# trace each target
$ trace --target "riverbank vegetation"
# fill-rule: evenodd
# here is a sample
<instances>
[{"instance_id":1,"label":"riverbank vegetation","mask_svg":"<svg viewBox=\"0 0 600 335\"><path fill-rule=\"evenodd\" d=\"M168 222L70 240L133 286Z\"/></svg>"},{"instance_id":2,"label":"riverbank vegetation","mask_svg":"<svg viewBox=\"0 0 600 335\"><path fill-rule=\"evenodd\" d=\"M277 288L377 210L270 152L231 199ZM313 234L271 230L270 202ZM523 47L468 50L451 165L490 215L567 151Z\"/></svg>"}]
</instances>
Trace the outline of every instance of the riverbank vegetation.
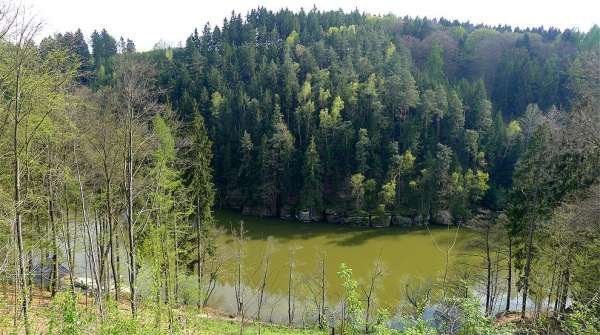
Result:
<instances>
[{"instance_id":1,"label":"riverbank vegetation","mask_svg":"<svg viewBox=\"0 0 600 335\"><path fill-rule=\"evenodd\" d=\"M254 9L244 17L235 13L221 25L193 32L181 48L159 43L152 51L136 52L133 40L112 37L106 30L92 33L89 46L80 30L50 36L36 43L41 24L20 7L4 0L0 5L0 275L2 279L5 327L16 333L36 334L39 322L47 333L242 333L294 333L299 320L317 333L333 329L344 334L416 334L599 333L600 301L600 27L588 31L494 27L437 19L369 15L361 13ZM429 282L410 282L404 287L405 299L391 308L378 305L374 290L384 273L382 265L359 281L348 266L327 270L321 261L311 289L312 308L299 315L297 286L305 282L296 273L295 250L290 248L285 304L289 329L259 323L270 272L270 251L266 247L259 266L245 263L245 231L243 222L236 223L232 247L220 245L213 212L215 207L239 210L245 214L350 224L423 226L440 225L457 231L466 225L479 232L480 238L461 251L446 246L444 269ZM208 304L226 269L231 269L237 322L196 317ZM336 271L343 294L333 301L326 293L325 271ZM32 303L35 291L46 290L53 299L46 308ZM76 299L81 292L89 303L85 308ZM493 318L502 310L508 325ZM247 281L251 270L258 284ZM118 310L125 301L128 315Z\"/></svg>"}]
</instances>

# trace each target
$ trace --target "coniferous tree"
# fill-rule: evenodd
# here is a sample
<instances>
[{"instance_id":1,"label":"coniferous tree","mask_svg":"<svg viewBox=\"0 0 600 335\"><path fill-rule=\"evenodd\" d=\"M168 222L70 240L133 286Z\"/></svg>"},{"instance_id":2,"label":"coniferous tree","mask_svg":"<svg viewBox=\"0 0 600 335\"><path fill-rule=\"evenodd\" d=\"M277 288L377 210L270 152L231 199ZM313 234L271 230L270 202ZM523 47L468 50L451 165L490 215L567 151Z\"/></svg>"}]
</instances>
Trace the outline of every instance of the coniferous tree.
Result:
<instances>
[{"instance_id":1,"label":"coniferous tree","mask_svg":"<svg viewBox=\"0 0 600 335\"><path fill-rule=\"evenodd\" d=\"M305 152L303 174L303 186L302 193L303 197L302 204L313 211L320 210L322 206L321 173L320 160L314 138L312 138Z\"/></svg>"},{"instance_id":2,"label":"coniferous tree","mask_svg":"<svg viewBox=\"0 0 600 335\"><path fill-rule=\"evenodd\" d=\"M194 209L194 226L195 234L191 234L188 238L192 248L195 252L195 259L190 263L196 265L198 288L199 293L204 292L204 262L207 255L214 253L215 244L214 246L213 231L214 219L212 211L214 203L215 191L212 176L212 141L209 139L207 130L205 126L204 119L200 113L195 114L190 130L191 134L190 165L187 174L188 184ZM202 299L199 299L199 304Z\"/></svg>"}]
</instances>

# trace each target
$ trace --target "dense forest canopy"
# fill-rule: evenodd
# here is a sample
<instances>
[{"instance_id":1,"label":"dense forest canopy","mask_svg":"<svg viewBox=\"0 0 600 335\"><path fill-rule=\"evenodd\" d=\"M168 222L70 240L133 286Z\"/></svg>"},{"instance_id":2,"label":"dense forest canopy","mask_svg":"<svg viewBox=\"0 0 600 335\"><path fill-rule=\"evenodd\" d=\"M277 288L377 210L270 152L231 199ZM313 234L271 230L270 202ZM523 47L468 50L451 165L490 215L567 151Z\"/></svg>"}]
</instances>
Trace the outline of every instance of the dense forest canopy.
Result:
<instances>
[{"instance_id":1,"label":"dense forest canopy","mask_svg":"<svg viewBox=\"0 0 600 335\"><path fill-rule=\"evenodd\" d=\"M28 334L33 269L51 268L39 287L59 295L61 263L67 264L71 293L75 292L76 244L83 244L87 288L93 292L97 315L105 322L113 299L118 303L126 290L132 316L143 315L146 301L155 304L158 325L165 310L170 332L178 321L173 311L184 305L206 307L226 264L232 265L237 312L244 328L244 232L242 220L231 249L219 245L213 207L236 209L245 214L289 218L298 213L313 222L333 217L349 224L348 218L398 218L420 224L469 225L480 237L472 247L478 260L474 266L449 269L451 247L445 251L445 272L428 288L405 289L419 334L451 333L488 334L505 334L511 331L488 318L502 297L508 314L517 289L522 320L521 330L558 329L574 334L583 329L595 335L600 327L600 214L600 26L588 31L477 25L466 22L337 11L252 10L244 16L234 13L220 25L193 31L180 48L159 44L152 51L137 52L133 40L113 37L107 30L94 31L87 42L80 30L52 35L34 44L40 25L20 11L0 1L0 240L4 243L1 279L12 286L15 327L20 319ZM371 313L371 295L360 294L351 269L342 264L338 273L344 288L340 316L331 322L343 332L392 334L384 312L380 318ZM460 330L432 329L421 319L426 306L459 307ZM326 307L338 307L325 299L325 282L322 278L322 300L315 299L316 327L325 328ZM290 249L288 308L290 326L294 260ZM64 325L75 305L74 294L63 305ZM140 274L150 287L140 291ZM475 300L468 300L477 288L484 288ZM263 290L269 273L263 266Z\"/></svg>"},{"instance_id":2,"label":"dense forest canopy","mask_svg":"<svg viewBox=\"0 0 600 335\"><path fill-rule=\"evenodd\" d=\"M369 15L356 11L349 13L338 11L322 12L315 9L296 13L286 10L274 12L259 7L244 16L234 13L219 26L205 26L202 32L194 31L180 48L160 48L143 54L157 67L159 84L164 90L163 101L171 105L182 120L190 120L195 113L202 113L214 145L214 162L217 203L222 207L244 209L248 213L264 215L286 215L298 209L309 209L317 216L328 208L342 213L385 211L436 218L441 221L466 219L480 206L496 209L506 208L515 163L523 150L523 130L519 123L528 109L538 108L546 114L556 110L569 110L573 101L571 66L579 54L598 46L600 30L597 26L587 33L540 28L524 30L507 26L494 27L437 19ZM85 67L92 63L95 71L89 80L94 88L109 83L112 71L111 55L134 51L133 41L117 43L105 30L92 35L93 62L86 48L78 51Z\"/></svg>"}]
</instances>

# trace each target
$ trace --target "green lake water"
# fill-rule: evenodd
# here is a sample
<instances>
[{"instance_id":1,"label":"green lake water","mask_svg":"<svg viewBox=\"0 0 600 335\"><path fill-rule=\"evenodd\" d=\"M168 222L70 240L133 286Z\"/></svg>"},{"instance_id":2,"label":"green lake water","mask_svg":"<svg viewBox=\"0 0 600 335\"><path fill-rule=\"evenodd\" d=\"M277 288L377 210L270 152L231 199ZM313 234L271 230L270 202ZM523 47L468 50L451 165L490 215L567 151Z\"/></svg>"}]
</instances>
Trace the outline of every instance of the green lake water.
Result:
<instances>
[{"instance_id":1,"label":"green lake water","mask_svg":"<svg viewBox=\"0 0 600 335\"><path fill-rule=\"evenodd\" d=\"M290 249L295 249L296 270L294 275L297 287L296 294L310 300L310 290L307 285L319 272L319 254L324 254L326 258L326 276L329 298L334 299L340 295L340 282L336 274L342 262L352 268L356 279L360 282L365 282L378 257L384 265L385 274L376 293L380 302L386 305L396 304L403 296L403 287L407 281L424 280L434 280L443 275L447 248L454 245L450 254L450 263L454 262L464 244L475 238L477 234L463 228L458 230L454 227L435 227L412 229L391 227L387 228L362 228L323 223L306 223L268 218L242 217L238 212L218 211L216 215L218 225L227 231L221 241L228 248L233 248L234 242L231 227L239 228L239 221L243 220L246 233L244 271L246 277L245 281L251 292L260 282L261 259L268 244L272 245L271 269L267 286L268 293L275 295L287 295L288 273L290 261ZM224 281L229 284L233 283L233 269L229 268L224 275Z\"/></svg>"}]
</instances>

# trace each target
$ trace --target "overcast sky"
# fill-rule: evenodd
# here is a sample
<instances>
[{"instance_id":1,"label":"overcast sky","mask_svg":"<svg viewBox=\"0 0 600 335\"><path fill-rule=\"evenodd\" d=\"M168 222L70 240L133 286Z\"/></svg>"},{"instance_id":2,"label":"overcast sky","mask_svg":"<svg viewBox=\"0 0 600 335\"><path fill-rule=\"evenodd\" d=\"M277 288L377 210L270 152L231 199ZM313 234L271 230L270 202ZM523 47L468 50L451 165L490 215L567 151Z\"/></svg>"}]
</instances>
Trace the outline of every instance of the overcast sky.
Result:
<instances>
[{"instance_id":1,"label":"overcast sky","mask_svg":"<svg viewBox=\"0 0 600 335\"><path fill-rule=\"evenodd\" d=\"M594 0L407 0L372 0L364 1L332 0L230 0L96 0L20 0L24 3L31 5L34 11L45 23L43 35L48 35L56 32L73 31L80 27L88 40L92 30L105 28L117 39L121 36L132 39L139 50L147 50L152 48L157 41L162 40L176 46L187 38L194 28L202 28L206 22L220 25L225 17L229 17L232 10L245 14L249 9L261 6L274 10L284 7L297 11L302 7L309 11L315 3L320 10L341 9L348 11L355 9L373 14L384 14L391 13L401 16L441 17L494 25L501 24L524 27L531 26L552 26L560 28L577 28L586 32L593 24L600 24L600 0Z\"/></svg>"}]
</instances>

